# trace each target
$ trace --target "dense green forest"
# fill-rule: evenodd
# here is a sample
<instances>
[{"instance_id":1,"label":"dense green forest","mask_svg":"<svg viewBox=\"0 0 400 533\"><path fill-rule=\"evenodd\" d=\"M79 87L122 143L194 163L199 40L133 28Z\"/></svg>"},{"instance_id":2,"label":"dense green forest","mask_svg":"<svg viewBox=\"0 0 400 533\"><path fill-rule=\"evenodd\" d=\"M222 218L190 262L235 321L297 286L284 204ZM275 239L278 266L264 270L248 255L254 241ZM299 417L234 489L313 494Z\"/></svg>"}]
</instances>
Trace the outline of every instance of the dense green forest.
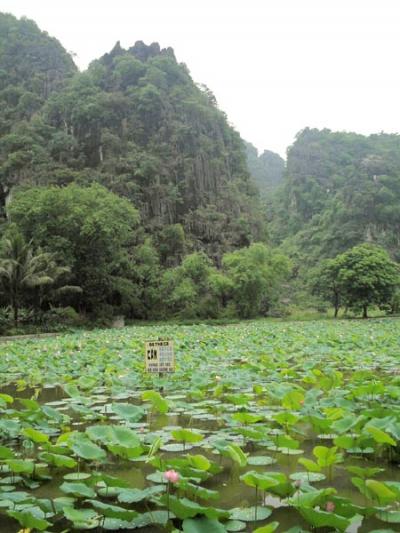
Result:
<instances>
[{"instance_id":1,"label":"dense green forest","mask_svg":"<svg viewBox=\"0 0 400 533\"><path fill-rule=\"evenodd\" d=\"M161 49L157 43L146 45L140 41L126 51L119 44L80 73L60 43L38 28L33 21L0 13L0 231L1 328L25 323L50 324L68 320L76 324L85 317L100 320L120 314L136 319L246 317L269 314L282 316L300 297L301 305L341 305L356 312L374 304L393 312L398 272L391 259L399 260L400 186L399 138L395 135L361 135L304 129L288 151L286 164L279 155L266 150L260 155L229 124L210 89L193 81L186 65L178 63L171 48ZM381 246L355 253L358 262L377 260L378 279L385 271L388 278L384 289L376 282L373 291L352 293L342 274L356 267L345 257L337 270L325 262L364 242ZM328 291L319 281L327 279Z\"/></svg>"},{"instance_id":2,"label":"dense green forest","mask_svg":"<svg viewBox=\"0 0 400 533\"><path fill-rule=\"evenodd\" d=\"M400 135L378 134L367 137L353 133L334 132L307 128L298 134L294 143L288 150L286 175L283 183L270 205L270 233L275 243L284 243L284 247L291 255L296 254L307 267L316 263L318 259L332 257L362 242L376 243L387 249L397 261L400 257Z\"/></svg>"},{"instance_id":3,"label":"dense green forest","mask_svg":"<svg viewBox=\"0 0 400 533\"><path fill-rule=\"evenodd\" d=\"M29 244L31 257L51 254L51 260L65 270L55 281L42 270L43 278L23 283L17 295L18 307L70 305L76 310L102 315L121 312L136 318L157 317L180 310L178 301L190 299L194 314L210 314L197 298L210 300L211 315L218 314L219 304L213 302L213 297L222 298L226 306L235 299L228 280L204 295L198 278L222 268L232 251L266 240L265 222L257 189L247 170L245 150L239 134L230 126L210 90L193 82L186 66L177 62L172 49L161 49L156 42L148 46L140 41L126 51L117 43L111 52L92 62L86 72L78 72L71 58L58 42L39 29L34 22L4 14L0 18L1 31L0 52L0 197L3 220L4 261L21 261L16 253ZM191 259L187 264L200 272L186 273L184 257ZM180 272L184 279L175 281L174 290L168 284Z\"/></svg>"},{"instance_id":4,"label":"dense green forest","mask_svg":"<svg viewBox=\"0 0 400 533\"><path fill-rule=\"evenodd\" d=\"M269 234L272 242L284 253L290 256L295 265L295 275L292 281L292 294L298 294L302 306L311 301L313 289L318 281L318 275L330 259L337 257L356 246L365 243L384 248L395 261L400 260L400 136L393 134L375 134L367 137L359 134L306 128L298 134L294 143L288 150L285 175L280 186L268 199L267 213ZM398 309L398 297L393 294L393 311Z\"/></svg>"}]
</instances>

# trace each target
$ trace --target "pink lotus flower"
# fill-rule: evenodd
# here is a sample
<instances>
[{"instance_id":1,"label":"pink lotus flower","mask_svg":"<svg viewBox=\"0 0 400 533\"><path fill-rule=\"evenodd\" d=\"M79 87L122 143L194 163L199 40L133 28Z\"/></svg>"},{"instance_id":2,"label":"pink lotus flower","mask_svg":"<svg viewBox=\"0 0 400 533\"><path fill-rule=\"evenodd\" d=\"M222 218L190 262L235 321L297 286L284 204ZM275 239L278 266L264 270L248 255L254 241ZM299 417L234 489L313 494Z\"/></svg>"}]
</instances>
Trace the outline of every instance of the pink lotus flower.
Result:
<instances>
[{"instance_id":1,"label":"pink lotus flower","mask_svg":"<svg viewBox=\"0 0 400 533\"><path fill-rule=\"evenodd\" d=\"M326 504L326 511L329 512L334 512L335 508L335 506L334 502L330 501L329 500Z\"/></svg>"},{"instance_id":2,"label":"pink lotus flower","mask_svg":"<svg viewBox=\"0 0 400 533\"><path fill-rule=\"evenodd\" d=\"M172 469L165 472L164 473L164 477L171 483L176 483L179 481L180 477L179 473Z\"/></svg>"}]
</instances>

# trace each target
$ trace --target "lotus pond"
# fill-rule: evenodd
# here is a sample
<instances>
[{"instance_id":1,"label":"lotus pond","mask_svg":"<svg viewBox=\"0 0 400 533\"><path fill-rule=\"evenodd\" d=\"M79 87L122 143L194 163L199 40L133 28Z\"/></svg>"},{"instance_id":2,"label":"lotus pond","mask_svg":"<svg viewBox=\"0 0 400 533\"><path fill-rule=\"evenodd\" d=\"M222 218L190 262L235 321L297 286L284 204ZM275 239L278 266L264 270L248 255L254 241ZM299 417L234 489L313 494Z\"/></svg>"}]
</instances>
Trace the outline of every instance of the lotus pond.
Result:
<instances>
[{"instance_id":1,"label":"lotus pond","mask_svg":"<svg viewBox=\"0 0 400 533\"><path fill-rule=\"evenodd\" d=\"M317 531L381 532L400 531L400 321L393 318L372 321L244 322L227 326L151 326L87 332L43 339L14 341L0 345L0 532L25 531L64 532L78 530L213 533L243 531L259 533ZM144 373L144 341L159 338L174 339L177 366L175 374L161 377Z\"/></svg>"}]
</instances>

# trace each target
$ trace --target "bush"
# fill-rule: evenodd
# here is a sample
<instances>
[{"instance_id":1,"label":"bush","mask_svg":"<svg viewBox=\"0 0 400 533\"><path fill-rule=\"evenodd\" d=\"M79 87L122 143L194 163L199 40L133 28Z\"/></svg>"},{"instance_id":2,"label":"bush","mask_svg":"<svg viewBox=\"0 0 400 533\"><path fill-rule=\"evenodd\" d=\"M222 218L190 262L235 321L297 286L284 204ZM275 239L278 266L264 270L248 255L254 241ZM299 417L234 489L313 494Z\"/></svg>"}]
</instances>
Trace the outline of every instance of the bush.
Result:
<instances>
[{"instance_id":1,"label":"bush","mask_svg":"<svg viewBox=\"0 0 400 533\"><path fill-rule=\"evenodd\" d=\"M23 312L25 319L21 321L24 324L22 333L34 332L38 331L47 332L61 331L69 328L85 326L86 322L85 318L77 313L72 307L53 307L46 311L38 310L34 311L24 309Z\"/></svg>"},{"instance_id":2,"label":"bush","mask_svg":"<svg viewBox=\"0 0 400 533\"><path fill-rule=\"evenodd\" d=\"M11 310L8 306L7 308L0 308L0 334L2 335L6 333L11 326L11 321L12 323L11 316Z\"/></svg>"},{"instance_id":3,"label":"bush","mask_svg":"<svg viewBox=\"0 0 400 533\"><path fill-rule=\"evenodd\" d=\"M105 304L98 305L90 316L91 324L95 327L111 327L116 312L116 308L110 304L103 303Z\"/></svg>"},{"instance_id":4,"label":"bush","mask_svg":"<svg viewBox=\"0 0 400 533\"><path fill-rule=\"evenodd\" d=\"M60 324L71 327L76 327L81 326L85 324L85 317L81 316L73 307L67 306L69 307L56 307L52 308L45 313L45 318L48 323Z\"/></svg>"}]
</instances>

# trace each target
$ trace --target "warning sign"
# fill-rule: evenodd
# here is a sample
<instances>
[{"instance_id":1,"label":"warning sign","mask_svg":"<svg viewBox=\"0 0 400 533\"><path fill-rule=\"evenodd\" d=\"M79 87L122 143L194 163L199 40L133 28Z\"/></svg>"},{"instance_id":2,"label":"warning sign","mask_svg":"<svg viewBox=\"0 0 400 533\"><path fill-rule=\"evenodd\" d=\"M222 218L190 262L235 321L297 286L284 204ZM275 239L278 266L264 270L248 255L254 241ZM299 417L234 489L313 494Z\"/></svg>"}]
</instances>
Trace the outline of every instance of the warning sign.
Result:
<instances>
[{"instance_id":1,"label":"warning sign","mask_svg":"<svg viewBox=\"0 0 400 533\"><path fill-rule=\"evenodd\" d=\"M173 345L173 341L167 340L159 340L155 341L149 341L145 343L145 358L146 370L147 372L166 373L175 372L175 361Z\"/></svg>"}]
</instances>

